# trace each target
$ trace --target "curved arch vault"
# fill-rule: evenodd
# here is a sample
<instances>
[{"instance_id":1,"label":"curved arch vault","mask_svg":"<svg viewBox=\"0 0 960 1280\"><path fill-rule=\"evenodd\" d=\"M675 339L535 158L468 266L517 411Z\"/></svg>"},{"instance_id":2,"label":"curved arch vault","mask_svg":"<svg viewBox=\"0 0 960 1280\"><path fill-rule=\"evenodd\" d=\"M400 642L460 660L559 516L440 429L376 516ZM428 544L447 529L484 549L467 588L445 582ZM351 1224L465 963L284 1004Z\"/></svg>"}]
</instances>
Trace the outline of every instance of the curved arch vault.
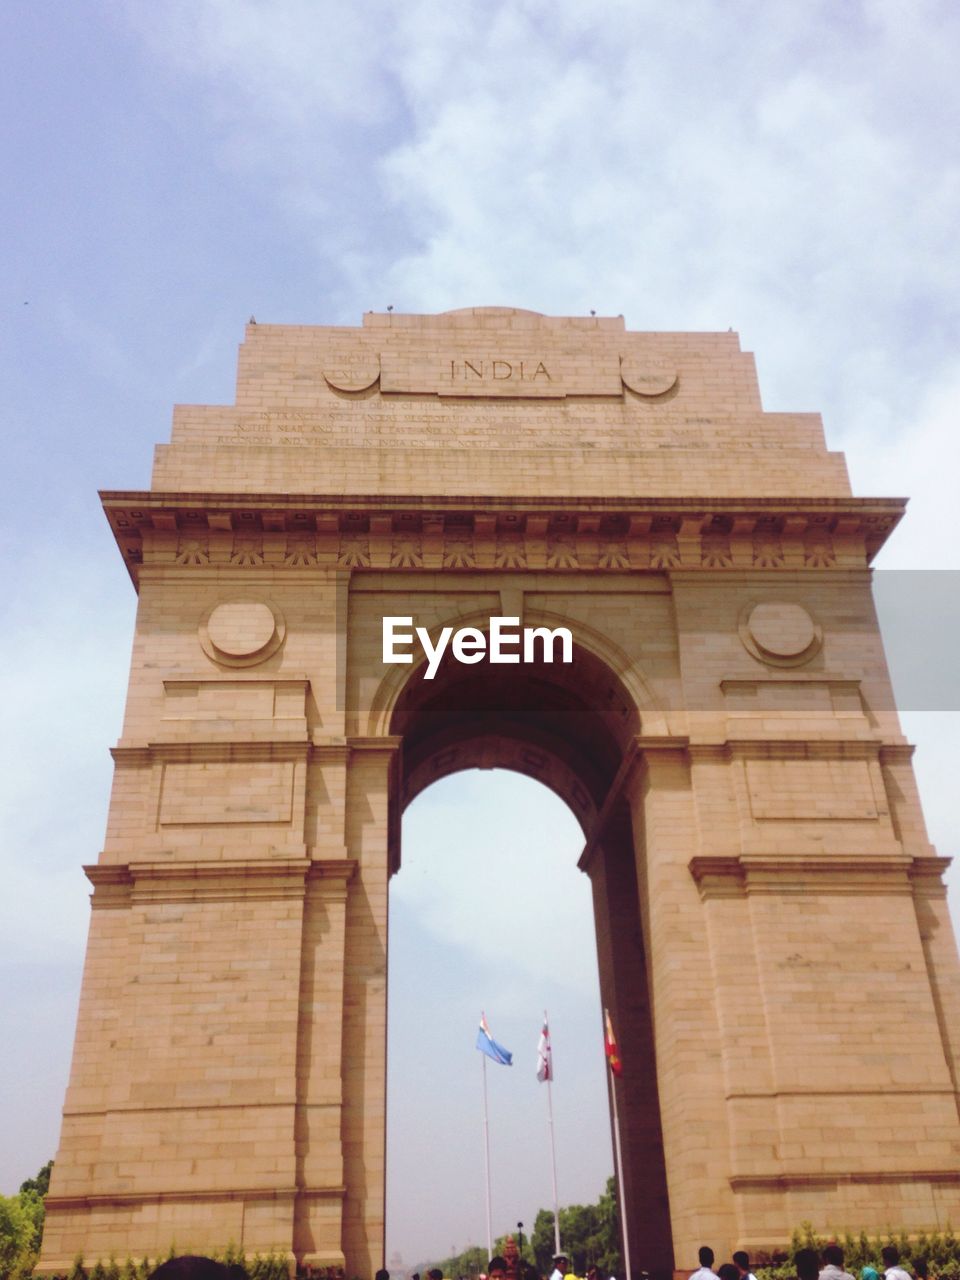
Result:
<instances>
[{"instance_id":1,"label":"curved arch vault","mask_svg":"<svg viewBox=\"0 0 960 1280\"><path fill-rule=\"evenodd\" d=\"M549 785L578 815L596 914L602 997L615 1017L625 1070L616 1086L625 1146L623 1200L634 1263L658 1274L692 1266L703 1239L721 1252L781 1245L804 1218L823 1231L932 1228L960 1217L957 1037L960 981L938 858L927 841L872 608L869 563L902 514L902 500L851 497L842 456L827 450L816 415L764 413L751 360L733 334L630 333L619 318L548 317L508 308L472 308L438 316L366 315L362 328L250 325L241 348L236 405L179 407L147 492L103 494L107 514L140 599L127 707L104 850L90 867L93 912L72 1072L47 1210L41 1271L68 1271L73 1256L159 1256L175 1241L200 1252L235 1244L367 1278L383 1261L387 888L400 860L399 813L432 780L476 764L515 768ZM383 617L409 617L435 639L444 626L486 628L494 615L571 631L572 662L468 665L448 656L430 681L421 665L383 662Z\"/></svg>"}]
</instances>

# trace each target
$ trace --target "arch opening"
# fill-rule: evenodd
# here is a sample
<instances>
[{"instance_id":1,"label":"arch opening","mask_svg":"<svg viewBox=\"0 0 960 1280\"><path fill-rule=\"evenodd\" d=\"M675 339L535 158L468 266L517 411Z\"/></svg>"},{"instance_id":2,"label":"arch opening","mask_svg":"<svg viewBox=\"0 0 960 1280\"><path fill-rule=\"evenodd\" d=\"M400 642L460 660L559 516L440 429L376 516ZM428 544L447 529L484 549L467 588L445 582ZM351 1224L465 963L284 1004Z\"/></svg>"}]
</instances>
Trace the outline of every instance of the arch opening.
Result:
<instances>
[{"instance_id":1,"label":"arch opening","mask_svg":"<svg viewBox=\"0 0 960 1280\"><path fill-rule=\"evenodd\" d=\"M541 785L510 770L462 771L426 788L409 807L404 820L405 861L390 890L387 1194L387 1264L437 1263L469 1244L485 1244L482 1132L482 1056L474 1047L479 1014L485 1010L494 1037L514 1054L512 1068L487 1063L493 1230L496 1237L523 1221L528 1238L538 1210L552 1204L546 1087L536 1080L537 1043L544 1009L549 1012L557 1076L553 1093L560 1204L596 1202L614 1168L608 1130L597 969L589 882L575 868L583 834L568 807Z\"/></svg>"},{"instance_id":2,"label":"arch opening","mask_svg":"<svg viewBox=\"0 0 960 1280\"><path fill-rule=\"evenodd\" d=\"M587 866L598 966L600 1003L594 998L594 1044L602 1046L600 1004L612 1010L625 1071L616 1086L623 1147L625 1216L633 1260L662 1276L673 1270L673 1255L654 1051L653 1018L637 878L637 859L642 857L642 837L625 802L614 795L621 768L640 730L640 711L624 682L596 654L576 645L572 663L531 667L492 665L486 658L473 666L445 660L433 681L424 681L421 669L412 671L393 701L388 728L402 742L398 815L438 780L455 786L474 769L511 771L534 779L561 798L580 826L580 840L590 844L591 855ZM402 862L398 838L392 870L397 872ZM590 926L584 925L580 941L589 949Z\"/></svg>"},{"instance_id":3,"label":"arch opening","mask_svg":"<svg viewBox=\"0 0 960 1280\"><path fill-rule=\"evenodd\" d=\"M390 719L390 733L403 739L401 804L404 808L430 783L467 768L508 768L535 778L560 796L574 813L586 837L590 835L631 740L640 730L639 710L623 682L594 652L574 643L571 663L538 664L536 668L491 664L487 657L469 666L446 658L433 681L423 680L421 667L413 671L396 698Z\"/></svg>"}]
</instances>

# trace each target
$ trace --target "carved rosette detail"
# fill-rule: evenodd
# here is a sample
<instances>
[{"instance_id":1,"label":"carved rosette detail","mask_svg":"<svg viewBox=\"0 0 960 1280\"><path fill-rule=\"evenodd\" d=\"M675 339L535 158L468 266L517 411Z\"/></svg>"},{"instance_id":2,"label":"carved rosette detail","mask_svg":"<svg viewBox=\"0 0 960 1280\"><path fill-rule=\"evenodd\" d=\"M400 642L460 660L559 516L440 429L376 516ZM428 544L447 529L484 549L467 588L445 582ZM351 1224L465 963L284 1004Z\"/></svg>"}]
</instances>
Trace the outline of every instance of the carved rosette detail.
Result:
<instances>
[{"instance_id":1,"label":"carved rosette detail","mask_svg":"<svg viewBox=\"0 0 960 1280\"><path fill-rule=\"evenodd\" d=\"M755 539L754 548L754 567L767 569L783 567L785 562L782 546L778 539L767 536L762 536Z\"/></svg>"},{"instance_id":2,"label":"carved rosette detail","mask_svg":"<svg viewBox=\"0 0 960 1280\"><path fill-rule=\"evenodd\" d=\"M836 558L832 544L828 537L820 536L806 540L804 551L804 562L807 567L814 568L829 568L835 566Z\"/></svg>"},{"instance_id":3,"label":"carved rosette detail","mask_svg":"<svg viewBox=\"0 0 960 1280\"><path fill-rule=\"evenodd\" d=\"M553 569L574 569L579 567L579 561L576 543L572 538L562 538L549 541L547 549L547 567Z\"/></svg>"},{"instance_id":4,"label":"carved rosette detail","mask_svg":"<svg viewBox=\"0 0 960 1280\"><path fill-rule=\"evenodd\" d=\"M178 565L193 566L206 565L210 562L209 547L209 539L205 537L182 535L179 540L175 560Z\"/></svg>"},{"instance_id":5,"label":"carved rosette detail","mask_svg":"<svg viewBox=\"0 0 960 1280\"><path fill-rule=\"evenodd\" d=\"M242 566L254 566L263 564L263 542L261 537L247 535L236 537L230 559L231 564Z\"/></svg>"},{"instance_id":6,"label":"carved rosette detail","mask_svg":"<svg viewBox=\"0 0 960 1280\"><path fill-rule=\"evenodd\" d=\"M610 570L629 569L630 565L628 549L625 543L619 542L604 543L600 548L598 559L598 567Z\"/></svg>"},{"instance_id":7,"label":"carved rosette detail","mask_svg":"<svg viewBox=\"0 0 960 1280\"><path fill-rule=\"evenodd\" d=\"M548 540L544 567L558 571L592 567L608 571L629 570L632 566L628 544L622 541L600 542L571 534ZM649 569L667 570L696 565L709 571L735 567L730 537L724 534L705 534L695 561L682 551L674 534L654 534L650 546ZM442 565L443 569L476 570L479 557L490 545L465 533L443 541ZM528 569L527 544L522 534L506 533L496 537L493 565L498 569ZM186 531L179 537L176 550L168 553L177 565L191 567L211 564L209 537ZM818 531L802 541L804 567L824 570L836 567L837 557L830 533ZM399 569L424 568L423 539L412 533L393 537L388 567ZM309 534L293 534L288 536L281 564L290 568L315 567L319 562L316 537ZM369 568L372 563L368 534L341 533L337 566L344 568ZM781 538L763 533L752 540L752 566L759 569L780 569L787 565ZM237 535L228 562L239 567L253 567L265 564L262 535ZM143 555L137 547L128 549L128 559L140 563Z\"/></svg>"},{"instance_id":8,"label":"carved rosette detail","mask_svg":"<svg viewBox=\"0 0 960 1280\"><path fill-rule=\"evenodd\" d=\"M371 564L369 544L369 539L365 536L347 534L342 537L337 563L338 567L349 568L368 568Z\"/></svg>"},{"instance_id":9,"label":"carved rosette detail","mask_svg":"<svg viewBox=\"0 0 960 1280\"><path fill-rule=\"evenodd\" d=\"M652 542L650 557L650 567L656 569L666 569L679 567L681 562L679 548L675 537L660 535Z\"/></svg>"},{"instance_id":10,"label":"carved rosette detail","mask_svg":"<svg viewBox=\"0 0 960 1280\"><path fill-rule=\"evenodd\" d=\"M395 539L390 559L390 568L423 568L422 544L421 539L417 537L404 537Z\"/></svg>"},{"instance_id":11,"label":"carved rosette detail","mask_svg":"<svg viewBox=\"0 0 960 1280\"><path fill-rule=\"evenodd\" d=\"M732 567L733 561L729 540L725 535L707 535L703 537L701 548L701 563L703 567L712 569L727 568Z\"/></svg>"},{"instance_id":12,"label":"carved rosette detail","mask_svg":"<svg viewBox=\"0 0 960 1280\"><path fill-rule=\"evenodd\" d=\"M240 507L231 512L212 509L207 522L194 512L180 516L165 511L152 522L145 515L114 517L114 530L134 578L137 564L165 563L200 568L227 563L238 568L265 566L304 569L332 562L344 569L449 570L527 570L623 572L644 569L663 571L695 569L823 570L869 564L882 536L856 514L719 515L699 512L685 516L639 515L628 512L492 513L385 511L370 514L327 510L286 519L273 510L249 512Z\"/></svg>"},{"instance_id":13,"label":"carved rosette detail","mask_svg":"<svg viewBox=\"0 0 960 1280\"><path fill-rule=\"evenodd\" d=\"M495 567L502 569L526 569L527 563L524 542L521 537L512 535L498 537L495 559Z\"/></svg>"},{"instance_id":14,"label":"carved rosette detail","mask_svg":"<svg viewBox=\"0 0 960 1280\"><path fill-rule=\"evenodd\" d=\"M309 567L317 564L316 538L305 535L288 537L286 550L284 558L284 565L291 567Z\"/></svg>"},{"instance_id":15,"label":"carved rosette detail","mask_svg":"<svg viewBox=\"0 0 960 1280\"><path fill-rule=\"evenodd\" d=\"M457 569L470 569L476 567L476 558L473 539L469 537L460 537L462 538L446 539L443 557L443 567Z\"/></svg>"}]
</instances>

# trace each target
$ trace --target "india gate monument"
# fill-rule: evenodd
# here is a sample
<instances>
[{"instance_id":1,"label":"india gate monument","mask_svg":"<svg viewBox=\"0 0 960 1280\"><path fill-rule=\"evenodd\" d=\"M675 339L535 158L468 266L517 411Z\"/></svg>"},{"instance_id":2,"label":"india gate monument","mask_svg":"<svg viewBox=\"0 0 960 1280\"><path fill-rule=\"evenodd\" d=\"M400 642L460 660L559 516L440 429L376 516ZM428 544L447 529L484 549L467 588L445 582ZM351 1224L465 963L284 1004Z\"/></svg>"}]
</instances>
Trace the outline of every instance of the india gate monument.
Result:
<instances>
[{"instance_id":1,"label":"india gate monument","mask_svg":"<svg viewBox=\"0 0 960 1280\"><path fill-rule=\"evenodd\" d=\"M41 1272L68 1271L71 1261L239 1247L367 1279L384 1262L387 885L401 865L400 818L409 801L437 778L479 765L521 771L564 799L584 829L581 868L592 883L602 1000L611 1012L625 1069L615 1083L624 1148L623 1201L633 1261L655 1272L694 1267L701 1242L723 1255L784 1245L802 1220L823 1232L960 1227L960 976L939 858L926 837L907 744L899 727L871 593L871 561L903 515L903 498L852 497L843 455L827 450L818 414L764 412L753 360L732 333L628 332L621 317L553 317L500 307L433 315L367 314L358 328L249 324L240 352L235 406L177 406L170 443L158 446L150 491L103 493L104 508L140 600L104 850L91 862L92 916L71 1074L47 1211Z\"/></svg>"}]
</instances>

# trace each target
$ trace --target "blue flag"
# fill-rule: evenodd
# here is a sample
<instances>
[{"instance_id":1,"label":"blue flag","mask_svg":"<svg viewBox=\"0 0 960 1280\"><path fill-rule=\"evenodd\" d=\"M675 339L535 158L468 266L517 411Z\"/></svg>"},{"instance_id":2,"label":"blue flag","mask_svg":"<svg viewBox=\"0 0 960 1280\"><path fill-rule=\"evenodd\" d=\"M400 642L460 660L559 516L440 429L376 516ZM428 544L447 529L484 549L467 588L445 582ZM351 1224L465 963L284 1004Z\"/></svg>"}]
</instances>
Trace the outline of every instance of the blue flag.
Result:
<instances>
[{"instance_id":1,"label":"blue flag","mask_svg":"<svg viewBox=\"0 0 960 1280\"><path fill-rule=\"evenodd\" d=\"M503 1065L512 1065L512 1054L493 1039L486 1022L485 1016L482 1012L476 1042L476 1048L497 1063Z\"/></svg>"}]
</instances>

